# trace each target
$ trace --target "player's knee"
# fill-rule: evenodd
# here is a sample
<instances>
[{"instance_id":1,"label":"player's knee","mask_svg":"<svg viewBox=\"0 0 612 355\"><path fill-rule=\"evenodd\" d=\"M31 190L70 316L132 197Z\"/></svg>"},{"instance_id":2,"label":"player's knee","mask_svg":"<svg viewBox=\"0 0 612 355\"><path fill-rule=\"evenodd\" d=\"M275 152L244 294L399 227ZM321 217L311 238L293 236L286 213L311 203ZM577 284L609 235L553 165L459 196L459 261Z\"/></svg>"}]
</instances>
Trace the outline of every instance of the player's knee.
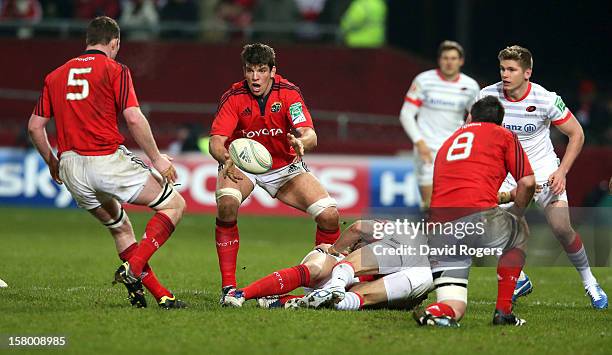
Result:
<instances>
[{"instance_id":1,"label":"player's knee","mask_svg":"<svg viewBox=\"0 0 612 355\"><path fill-rule=\"evenodd\" d=\"M324 198L320 199L313 203L308 207L306 211L315 221L319 221L321 217L323 219L333 218L333 214L336 213L336 219L339 219L336 208L337 204L336 200L328 196Z\"/></svg>"},{"instance_id":2,"label":"player's knee","mask_svg":"<svg viewBox=\"0 0 612 355\"><path fill-rule=\"evenodd\" d=\"M551 225L551 227L552 231L556 238L568 241L574 238L575 232L569 223L568 224L559 225L559 224L555 225Z\"/></svg>"},{"instance_id":3,"label":"player's knee","mask_svg":"<svg viewBox=\"0 0 612 355\"><path fill-rule=\"evenodd\" d=\"M339 215L338 211L335 206L331 206L326 208L317 216L315 220L319 226L323 229L330 230L334 230L338 228L339 222Z\"/></svg>"}]
</instances>

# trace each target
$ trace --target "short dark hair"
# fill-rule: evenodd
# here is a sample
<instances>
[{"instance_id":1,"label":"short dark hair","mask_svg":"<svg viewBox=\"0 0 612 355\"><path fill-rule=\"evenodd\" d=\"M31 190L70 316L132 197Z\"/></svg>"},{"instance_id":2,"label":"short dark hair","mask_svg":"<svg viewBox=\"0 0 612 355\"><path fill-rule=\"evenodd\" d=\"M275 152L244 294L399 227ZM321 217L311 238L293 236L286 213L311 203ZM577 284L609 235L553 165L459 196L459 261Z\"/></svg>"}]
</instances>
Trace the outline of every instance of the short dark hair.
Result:
<instances>
[{"instance_id":1,"label":"short dark hair","mask_svg":"<svg viewBox=\"0 0 612 355\"><path fill-rule=\"evenodd\" d=\"M439 45L438 52L438 57L439 59L444 51L452 50L456 50L458 53L460 58L464 58L464 52L463 48L458 42L449 40L445 40Z\"/></svg>"},{"instance_id":2,"label":"short dark hair","mask_svg":"<svg viewBox=\"0 0 612 355\"><path fill-rule=\"evenodd\" d=\"M120 34L120 30L119 26L115 20L109 17L105 16L101 16L95 18L89 23L86 34L86 45L95 45L99 44L106 45L113 39L119 38Z\"/></svg>"},{"instance_id":3,"label":"short dark hair","mask_svg":"<svg viewBox=\"0 0 612 355\"><path fill-rule=\"evenodd\" d=\"M473 106L470 113L472 118L472 122L488 122L496 124L501 125L504 117L505 111L500 101L496 97L492 96L487 96L477 101Z\"/></svg>"},{"instance_id":4,"label":"short dark hair","mask_svg":"<svg viewBox=\"0 0 612 355\"><path fill-rule=\"evenodd\" d=\"M267 45L260 43L254 43L245 45L241 53L241 57L244 65L250 64L251 65L268 65L271 70L275 65L275 52L273 48Z\"/></svg>"}]
</instances>

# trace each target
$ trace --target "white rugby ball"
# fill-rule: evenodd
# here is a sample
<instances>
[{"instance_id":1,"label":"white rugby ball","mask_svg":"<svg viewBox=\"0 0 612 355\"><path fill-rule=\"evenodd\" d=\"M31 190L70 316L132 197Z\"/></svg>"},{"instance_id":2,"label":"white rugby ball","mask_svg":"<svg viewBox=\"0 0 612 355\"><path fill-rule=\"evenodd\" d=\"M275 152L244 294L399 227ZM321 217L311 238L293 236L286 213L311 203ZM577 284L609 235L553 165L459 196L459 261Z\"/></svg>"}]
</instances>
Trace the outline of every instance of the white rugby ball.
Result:
<instances>
[{"instance_id":1,"label":"white rugby ball","mask_svg":"<svg viewBox=\"0 0 612 355\"><path fill-rule=\"evenodd\" d=\"M261 174L269 171L272 165L272 157L268 150L260 143L254 140L246 138L240 138L233 141L232 142L229 147L229 151L230 157L236 166L245 171L254 174Z\"/></svg>"},{"instance_id":2,"label":"white rugby ball","mask_svg":"<svg viewBox=\"0 0 612 355\"><path fill-rule=\"evenodd\" d=\"M0 288L3 288L8 287L8 284L1 279L0 280Z\"/></svg>"}]
</instances>

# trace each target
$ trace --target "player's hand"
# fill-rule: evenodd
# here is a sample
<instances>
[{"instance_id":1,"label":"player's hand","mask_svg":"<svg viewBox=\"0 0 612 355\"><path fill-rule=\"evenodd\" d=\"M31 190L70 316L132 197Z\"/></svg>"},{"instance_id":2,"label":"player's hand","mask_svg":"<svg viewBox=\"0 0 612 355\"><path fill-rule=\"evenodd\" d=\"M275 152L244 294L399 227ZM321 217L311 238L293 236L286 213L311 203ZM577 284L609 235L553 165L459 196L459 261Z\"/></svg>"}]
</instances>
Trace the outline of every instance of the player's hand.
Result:
<instances>
[{"instance_id":1,"label":"player's hand","mask_svg":"<svg viewBox=\"0 0 612 355\"><path fill-rule=\"evenodd\" d=\"M566 175L561 169L557 169L554 173L549 176L548 181L550 187L552 191L555 195L559 195L565 191L566 183Z\"/></svg>"},{"instance_id":2,"label":"player's hand","mask_svg":"<svg viewBox=\"0 0 612 355\"><path fill-rule=\"evenodd\" d=\"M162 176L169 184L174 184L178 177L177 173L174 167L171 162L174 159L165 154L160 154L159 158L158 158L152 162L154 167Z\"/></svg>"},{"instance_id":3,"label":"player's hand","mask_svg":"<svg viewBox=\"0 0 612 355\"><path fill-rule=\"evenodd\" d=\"M287 139L289 143L293 148L297 155L299 159L300 158L305 154L303 142L290 133L287 134Z\"/></svg>"},{"instance_id":4,"label":"player's hand","mask_svg":"<svg viewBox=\"0 0 612 355\"><path fill-rule=\"evenodd\" d=\"M331 255L335 255L339 254L335 249L333 245L332 244L328 244L325 243L317 245L315 249L321 250L323 252Z\"/></svg>"},{"instance_id":5,"label":"player's hand","mask_svg":"<svg viewBox=\"0 0 612 355\"><path fill-rule=\"evenodd\" d=\"M432 154L430 149L426 144L424 140L420 140L415 144L416 148L421 160L426 164L431 164L433 163Z\"/></svg>"},{"instance_id":6,"label":"player's hand","mask_svg":"<svg viewBox=\"0 0 612 355\"><path fill-rule=\"evenodd\" d=\"M224 157L225 159L221 173L224 179L227 178L236 183L240 180L242 180L242 176L240 176L236 169L236 168L232 159L230 158L229 153L225 153Z\"/></svg>"},{"instance_id":7,"label":"player's hand","mask_svg":"<svg viewBox=\"0 0 612 355\"><path fill-rule=\"evenodd\" d=\"M50 160L48 166L52 179L58 184L63 184L63 182L59 176L59 161L55 155L56 154L50 154Z\"/></svg>"},{"instance_id":8,"label":"player's hand","mask_svg":"<svg viewBox=\"0 0 612 355\"><path fill-rule=\"evenodd\" d=\"M542 192L543 188L543 185L537 184L536 183L535 193L537 194L541 192Z\"/></svg>"}]
</instances>

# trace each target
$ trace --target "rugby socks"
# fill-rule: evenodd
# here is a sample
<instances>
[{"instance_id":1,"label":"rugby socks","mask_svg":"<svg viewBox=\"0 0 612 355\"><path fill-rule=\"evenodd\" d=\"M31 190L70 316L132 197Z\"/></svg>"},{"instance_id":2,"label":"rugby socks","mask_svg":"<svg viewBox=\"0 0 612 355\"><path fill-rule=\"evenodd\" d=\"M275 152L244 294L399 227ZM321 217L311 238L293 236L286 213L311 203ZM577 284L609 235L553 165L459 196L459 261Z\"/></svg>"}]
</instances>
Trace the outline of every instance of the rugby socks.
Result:
<instances>
[{"instance_id":1,"label":"rugby socks","mask_svg":"<svg viewBox=\"0 0 612 355\"><path fill-rule=\"evenodd\" d=\"M334 305L335 309L340 310L359 310L363 305L364 301L362 296L356 293L352 292L346 292L343 300L338 303Z\"/></svg>"},{"instance_id":2,"label":"rugby socks","mask_svg":"<svg viewBox=\"0 0 612 355\"><path fill-rule=\"evenodd\" d=\"M216 246L219 264L222 280L222 287L237 285L235 273L236 269L237 258L239 247L239 233L236 221L228 222L223 222L217 218L215 232Z\"/></svg>"},{"instance_id":3,"label":"rugby socks","mask_svg":"<svg viewBox=\"0 0 612 355\"><path fill-rule=\"evenodd\" d=\"M582 279L583 284L585 288L589 286L597 283L597 282L591 271L587 255L580 236L577 232L573 242L567 246L563 245L569 259L575 267L579 273Z\"/></svg>"},{"instance_id":4,"label":"rugby socks","mask_svg":"<svg viewBox=\"0 0 612 355\"><path fill-rule=\"evenodd\" d=\"M516 285L518 279L525 262L525 255L523 251L517 248L514 248L507 251L499 258L497 267L498 287L498 293L496 305L496 309L501 311L505 314L510 314L512 310L512 298Z\"/></svg>"},{"instance_id":5,"label":"rugby socks","mask_svg":"<svg viewBox=\"0 0 612 355\"><path fill-rule=\"evenodd\" d=\"M443 303L437 302L439 303L434 303L427 306L426 311L430 314L435 317L438 317L447 316L452 318L455 319L456 315L452 307L444 303Z\"/></svg>"},{"instance_id":6,"label":"rugby socks","mask_svg":"<svg viewBox=\"0 0 612 355\"><path fill-rule=\"evenodd\" d=\"M273 273L260 279L241 289L243 292L245 299L251 299L274 295L284 294L285 293L290 292L299 287L308 285L310 281L310 274L308 268L302 264L297 266L273 272Z\"/></svg>"},{"instance_id":7,"label":"rugby socks","mask_svg":"<svg viewBox=\"0 0 612 355\"><path fill-rule=\"evenodd\" d=\"M149 221L145 229L145 233L134 255L129 260L131 270L134 275L140 275L148 261L151 257L168 239L174 230L175 226L170 218L161 212L157 212Z\"/></svg>"},{"instance_id":8,"label":"rugby socks","mask_svg":"<svg viewBox=\"0 0 612 355\"><path fill-rule=\"evenodd\" d=\"M315 245L326 244L334 244L337 239L339 238L340 234L340 228L336 228L335 230L327 230L321 229L318 225L317 227L316 234Z\"/></svg>"},{"instance_id":9,"label":"rugby socks","mask_svg":"<svg viewBox=\"0 0 612 355\"><path fill-rule=\"evenodd\" d=\"M160 283L157 278L153 271L147 263L143 269L143 273L141 275L143 284L155 298L158 301L164 296L172 297L174 295ZM126 261L134 254L138 247L137 243L134 243L124 250L123 252L119 253L119 257L122 261Z\"/></svg>"},{"instance_id":10,"label":"rugby socks","mask_svg":"<svg viewBox=\"0 0 612 355\"><path fill-rule=\"evenodd\" d=\"M329 287L340 287L345 288L353 284L355 277L355 273L353 265L350 262L342 261L335 265L332 271L331 279L329 282Z\"/></svg>"}]
</instances>

